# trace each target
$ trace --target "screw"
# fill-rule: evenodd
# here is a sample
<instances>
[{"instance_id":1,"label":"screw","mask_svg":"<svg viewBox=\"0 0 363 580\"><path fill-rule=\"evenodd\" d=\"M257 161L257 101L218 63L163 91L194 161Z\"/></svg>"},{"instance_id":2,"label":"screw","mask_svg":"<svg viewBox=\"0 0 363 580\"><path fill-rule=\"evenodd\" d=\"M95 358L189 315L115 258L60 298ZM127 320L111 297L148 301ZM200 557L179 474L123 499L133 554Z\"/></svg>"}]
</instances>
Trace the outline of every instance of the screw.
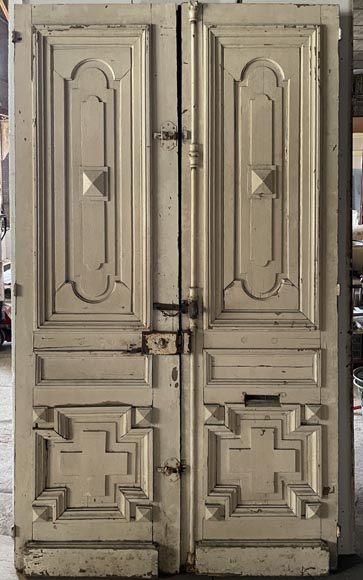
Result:
<instances>
[{"instance_id":1,"label":"screw","mask_svg":"<svg viewBox=\"0 0 363 580\"><path fill-rule=\"evenodd\" d=\"M162 338L161 337L158 341L158 346L161 348L165 348L167 346L167 342L166 339Z\"/></svg>"}]
</instances>

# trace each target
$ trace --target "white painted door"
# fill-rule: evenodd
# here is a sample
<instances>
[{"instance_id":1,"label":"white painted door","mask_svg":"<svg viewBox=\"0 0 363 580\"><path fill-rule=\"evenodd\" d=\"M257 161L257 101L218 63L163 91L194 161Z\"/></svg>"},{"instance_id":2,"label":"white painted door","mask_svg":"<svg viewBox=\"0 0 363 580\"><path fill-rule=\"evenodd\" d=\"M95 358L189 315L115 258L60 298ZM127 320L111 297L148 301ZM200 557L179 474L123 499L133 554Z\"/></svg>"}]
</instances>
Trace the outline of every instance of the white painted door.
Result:
<instances>
[{"instance_id":1,"label":"white painted door","mask_svg":"<svg viewBox=\"0 0 363 580\"><path fill-rule=\"evenodd\" d=\"M165 317L152 304L178 302L178 251L177 148L167 149L151 138L164 122L177 123L176 18L175 6L16 6L15 84L16 212L16 278L17 284L15 342L16 394L16 496L15 525L17 567L29 574L80 576L156 576L159 569L171 573L179 570L180 520L180 481L155 472L170 458L180 458L179 407L179 355L157 356L142 353L142 334L149 330L176 331L179 318Z\"/></svg>"},{"instance_id":2,"label":"white painted door","mask_svg":"<svg viewBox=\"0 0 363 580\"><path fill-rule=\"evenodd\" d=\"M160 572L175 573L186 564L189 571L206 574L318 575L336 564L337 518L337 336L338 8L325 6L231 5L183 5L179 30L176 5L16 6L15 16L16 294L15 351L16 389L16 564L29 575L72 576L155 576ZM174 344L181 324L185 334L182 352ZM180 478L179 460L187 464Z\"/></svg>"},{"instance_id":3,"label":"white painted door","mask_svg":"<svg viewBox=\"0 0 363 580\"><path fill-rule=\"evenodd\" d=\"M183 292L199 296L199 319L193 322L195 338L191 364L186 363L182 376L189 375L191 387L185 398L189 414L187 460L194 475L184 499L191 498L189 530L189 564L201 574L298 575L322 573L335 565L337 536L337 233L338 173L338 8L329 6L239 5L195 4L183 7L183 121L191 130L191 143L183 143Z\"/></svg>"}]
</instances>

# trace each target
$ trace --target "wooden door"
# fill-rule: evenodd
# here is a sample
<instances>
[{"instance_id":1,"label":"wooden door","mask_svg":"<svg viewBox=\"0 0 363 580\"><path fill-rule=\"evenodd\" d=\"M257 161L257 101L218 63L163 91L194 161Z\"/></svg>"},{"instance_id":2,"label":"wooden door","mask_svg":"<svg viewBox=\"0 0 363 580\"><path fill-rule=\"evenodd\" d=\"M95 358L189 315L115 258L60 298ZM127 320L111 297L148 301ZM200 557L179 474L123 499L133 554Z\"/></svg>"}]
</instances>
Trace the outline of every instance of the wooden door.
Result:
<instances>
[{"instance_id":1,"label":"wooden door","mask_svg":"<svg viewBox=\"0 0 363 580\"><path fill-rule=\"evenodd\" d=\"M16 269L15 364L16 386L16 491L15 514L16 566L27 574L57 576L156 576L159 569L166 572L179 571L180 519L180 479L154 475L170 457L180 459L179 408L179 355L160 356L144 353L141 335L150 330L175 332L179 318L163 316L152 304L178 302L178 254L177 147L152 138L164 122L177 124L176 15L174 6L16 6L15 8L15 39Z\"/></svg>"},{"instance_id":2,"label":"wooden door","mask_svg":"<svg viewBox=\"0 0 363 580\"><path fill-rule=\"evenodd\" d=\"M160 572L175 573L186 563L188 570L206 574L307 575L324 573L336 564L338 443L337 438L337 334L338 8L326 6L191 4L182 8L181 34L176 31L176 6L30 6L15 6L16 300L15 337L16 404L16 565L30 575L69 576L155 576ZM180 322L185 333L184 350L180 350Z\"/></svg>"},{"instance_id":3,"label":"wooden door","mask_svg":"<svg viewBox=\"0 0 363 580\"><path fill-rule=\"evenodd\" d=\"M191 143L183 143L183 290L199 298L199 316L191 325L194 338L193 354L183 370L191 386L185 394L185 408L189 410L185 452L193 477L183 499L189 507L189 567L202 574L297 575L326 573L336 563L338 450L337 445L337 222L338 184L338 55L339 20L338 7L325 6L193 4L183 7L183 121L191 130Z\"/></svg>"}]
</instances>

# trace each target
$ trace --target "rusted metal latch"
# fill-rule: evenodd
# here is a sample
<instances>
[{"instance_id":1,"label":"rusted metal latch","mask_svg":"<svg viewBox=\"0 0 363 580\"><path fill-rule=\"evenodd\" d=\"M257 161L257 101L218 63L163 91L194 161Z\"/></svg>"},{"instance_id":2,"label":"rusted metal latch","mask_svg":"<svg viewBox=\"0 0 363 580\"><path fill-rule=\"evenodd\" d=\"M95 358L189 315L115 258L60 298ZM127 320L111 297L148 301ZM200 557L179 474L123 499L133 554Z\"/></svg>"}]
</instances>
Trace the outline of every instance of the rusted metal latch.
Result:
<instances>
[{"instance_id":1,"label":"rusted metal latch","mask_svg":"<svg viewBox=\"0 0 363 580\"><path fill-rule=\"evenodd\" d=\"M161 311L166 317L173 317L179 314L188 314L189 318L194 319L198 318L199 309L198 298L191 300L183 300L180 304L176 303L153 303L154 309Z\"/></svg>"},{"instance_id":2,"label":"rusted metal latch","mask_svg":"<svg viewBox=\"0 0 363 580\"><path fill-rule=\"evenodd\" d=\"M184 128L180 135L176 125L172 121L167 121L161 125L160 132L153 133L153 138L159 140L161 147L169 151L175 148L180 137L184 140L188 138L188 132Z\"/></svg>"},{"instance_id":3,"label":"rusted metal latch","mask_svg":"<svg viewBox=\"0 0 363 580\"><path fill-rule=\"evenodd\" d=\"M163 466L157 467L157 472L161 473L167 477L172 481L176 481L180 479L181 474L186 471L186 464L185 460L181 460L181 461L174 457L172 457L165 461Z\"/></svg>"},{"instance_id":4,"label":"rusted metal latch","mask_svg":"<svg viewBox=\"0 0 363 580\"><path fill-rule=\"evenodd\" d=\"M190 353L190 331L166 332L152 332L147 331L142 333L142 346L141 350L142 354L164 355L185 354Z\"/></svg>"}]
</instances>

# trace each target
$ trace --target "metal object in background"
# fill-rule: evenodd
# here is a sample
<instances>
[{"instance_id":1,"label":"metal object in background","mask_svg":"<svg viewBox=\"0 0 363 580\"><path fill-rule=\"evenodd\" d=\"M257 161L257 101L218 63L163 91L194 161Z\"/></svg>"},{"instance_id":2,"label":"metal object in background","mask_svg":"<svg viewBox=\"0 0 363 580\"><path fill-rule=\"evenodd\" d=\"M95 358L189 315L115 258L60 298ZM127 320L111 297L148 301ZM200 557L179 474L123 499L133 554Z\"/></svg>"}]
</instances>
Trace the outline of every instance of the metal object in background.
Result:
<instances>
[{"instance_id":1,"label":"metal object in background","mask_svg":"<svg viewBox=\"0 0 363 580\"><path fill-rule=\"evenodd\" d=\"M352 288L352 303L353 307L359 307L363 305L363 289L362 285L354 285Z\"/></svg>"},{"instance_id":2,"label":"metal object in background","mask_svg":"<svg viewBox=\"0 0 363 580\"><path fill-rule=\"evenodd\" d=\"M7 217L3 214L1 214L0 217L0 240L3 240L7 231Z\"/></svg>"}]
</instances>

